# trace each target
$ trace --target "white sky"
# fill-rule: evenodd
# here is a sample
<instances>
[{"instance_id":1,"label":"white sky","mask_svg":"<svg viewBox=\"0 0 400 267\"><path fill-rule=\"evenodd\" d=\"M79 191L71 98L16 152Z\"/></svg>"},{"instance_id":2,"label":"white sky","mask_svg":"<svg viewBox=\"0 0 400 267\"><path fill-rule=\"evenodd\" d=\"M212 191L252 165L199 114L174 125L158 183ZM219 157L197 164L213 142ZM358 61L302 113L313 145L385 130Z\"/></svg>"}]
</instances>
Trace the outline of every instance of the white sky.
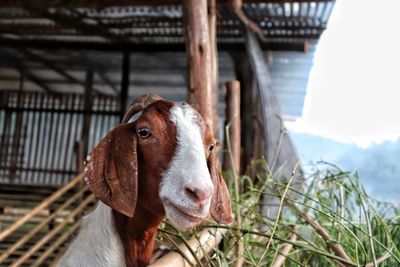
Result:
<instances>
[{"instance_id":1,"label":"white sky","mask_svg":"<svg viewBox=\"0 0 400 267\"><path fill-rule=\"evenodd\" d=\"M400 0L337 0L326 31L321 38L315 55L313 68L311 72L303 114L303 117L287 125L292 131L309 133L326 137L348 143L355 143L360 146L365 147L372 143L379 143L386 140L396 140L400 135Z\"/></svg>"}]
</instances>

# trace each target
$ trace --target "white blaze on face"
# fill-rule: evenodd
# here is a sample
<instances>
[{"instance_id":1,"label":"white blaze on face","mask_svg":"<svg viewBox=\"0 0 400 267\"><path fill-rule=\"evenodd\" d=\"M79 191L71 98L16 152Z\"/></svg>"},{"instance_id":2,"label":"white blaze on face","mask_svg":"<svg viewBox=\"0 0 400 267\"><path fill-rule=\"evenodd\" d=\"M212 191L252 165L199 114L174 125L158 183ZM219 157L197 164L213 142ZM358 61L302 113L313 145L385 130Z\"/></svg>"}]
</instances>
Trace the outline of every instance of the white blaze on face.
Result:
<instances>
[{"instance_id":1,"label":"white blaze on face","mask_svg":"<svg viewBox=\"0 0 400 267\"><path fill-rule=\"evenodd\" d=\"M182 106L175 106L171 108L171 120L176 125L177 137L177 146L174 157L172 159L169 167L163 174L160 190L160 197L163 202L167 218L178 228L185 229L198 224L200 220L195 218L203 218L208 215L212 194L206 199L200 202L190 197L185 190L186 186L195 184L196 188L209 192L214 190L207 164L204 149L203 141L199 126L196 122L196 114L192 107L187 104Z\"/></svg>"}]
</instances>

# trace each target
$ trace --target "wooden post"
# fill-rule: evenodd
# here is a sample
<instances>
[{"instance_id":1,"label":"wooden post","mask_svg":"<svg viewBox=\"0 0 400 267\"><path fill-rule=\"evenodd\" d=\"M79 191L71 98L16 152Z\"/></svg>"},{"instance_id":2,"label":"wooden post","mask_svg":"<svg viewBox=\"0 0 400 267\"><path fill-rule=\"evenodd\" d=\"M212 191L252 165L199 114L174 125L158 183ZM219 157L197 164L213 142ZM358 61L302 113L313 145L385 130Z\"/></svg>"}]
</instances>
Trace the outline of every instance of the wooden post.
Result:
<instances>
[{"instance_id":1,"label":"wooden post","mask_svg":"<svg viewBox=\"0 0 400 267\"><path fill-rule=\"evenodd\" d=\"M84 116L83 123L81 140L83 141L84 146L83 155L87 155L89 147L89 138L90 130L91 118L92 102L93 81L93 77L94 73L92 68L88 68L86 75L85 84L84 107Z\"/></svg>"},{"instance_id":2,"label":"wooden post","mask_svg":"<svg viewBox=\"0 0 400 267\"><path fill-rule=\"evenodd\" d=\"M185 25L186 51L187 59L187 82L188 86L187 95L187 101L196 108L203 117L212 130L213 129L212 112L212 98L211 69L211 61L210 46L207 15L207 0L188 0L182 2L184 15Z\"/></svg>"},{"instance_id":3,"label":"wooden post","mask_svg":"<svg viewBox=\"0 0 400 267\"><path fill-rule=\"evenodd\" d=\"M241 143L240 108L240 83L235 80L226 82L226 96L225 100L226 106L226 119L225 124L228 130L225 133L225 137L224 170L232 171L235 191L235 201L239 203L239 197L241 192L240 183L240 171ZM244 252L244 247L242 241L240 239L241 234L238 231L237 235L238 241L235 246L235 252L237 259L232 266L239 267L243 266L244 259L242 256ZM238 206L236 211L237 213L235 217L237 227L241 229L242 221L240 210L240 206Z\"/></svg>"},{"instance_id":4,"label":"wooden post","mask_svg":"<svg viewBox=\"0 0 400 267\"><path fill-rule=\"evenodd\" d=\"M75 142L75 146L76 162L76 175L77 175L83 171L84 167L83 162L84 162L85 154L85 145L83 141L81 140L79 140Z\"/></svg>"},{"instance_id":5,"label":"wooden post","mask_svg":"<svg viewBox=\"0 0 400 267\"><path fill-rule=\"evenodd\" d=\"M122 72L121 88L120 95L120 120L122 120L126 110L126 104L128 96L130 73L130 53L126 51L123 53Z\"/></svg>"},{"instance_id":6,"label":"wooden post","mask_svg":"<svg viewBox=\"0 0 400 267\"><path fill-rule=\"evenodd\" d=\"M18 111L16 115L15 124L16 122L14 136L12 137L11 154L11 158L9 178L11 182L15 182L14 181L16 177L18 164L18 159L20 147L21 137L21 133L23 125L22 121L23 115L22 111ZM22 94L22 93L24 89L24 67L20 65L19 67L20 73L19 88L17 98L17 104L18 108L21 108L23 95Z\"/></svg>"},{"instance_id":7,"label":"wooden post","mask_svg":"<svg viewBox=\"0 0 400 267\"><path fill-rule=\"evenodd\" d=\"M211 77L212 99L212 114L214 129L214 135L218 140L220 137L219 121L218 106L219 102L219 98L218 67L218 61L217 38L217 11L216 0L208 0L208 18L209 40L210 46L211 68Z\"/></svg>"},{"instance_id":8,"label":"wooden post","mask_svg":"<svg viewBox=\"0 0 400 267\"><path fill-rule=\"evenodd\" d=\"M231 170L238 174L240 173L241 140L240 111L240 84L237 80L233 80L226 83L226 96L225 100L226 106L225 126L228 126L229 131L225 133L225 150L229 146L231 150L224 153L224 170ZM230 142L228 146L227 142L228 138Z\"/></svg>"},{"instance_id":9,"label":"wooden post","mask_svg":"<svg viewBox=\"0 0 400 267\"><path fill-rule=\"evenodd\" d=\"M244 171L250 171L251 173L251 162L256 159L259 159L262 155L256 154L257 148L255 147L257 125L256 116L257 111L255 90L254 89L254 76L247 55L244 53L230 53L234 64L236 79L240 82L241 90L241 105L240 109L241 123L241 128L246 130L241 133L241 142L243 153L241 159L241 166ZM250 168L249 170L245 168Z\"/></svg>"}]
</instances>

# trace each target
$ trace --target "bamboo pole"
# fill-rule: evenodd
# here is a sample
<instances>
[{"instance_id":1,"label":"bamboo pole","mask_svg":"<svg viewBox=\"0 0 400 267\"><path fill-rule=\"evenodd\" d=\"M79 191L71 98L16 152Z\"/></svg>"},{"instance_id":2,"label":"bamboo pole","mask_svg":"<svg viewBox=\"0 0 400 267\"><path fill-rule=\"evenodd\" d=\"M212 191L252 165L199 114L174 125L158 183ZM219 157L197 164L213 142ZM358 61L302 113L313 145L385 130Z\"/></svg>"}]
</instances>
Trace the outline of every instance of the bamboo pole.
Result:
<instances>
[{"instance_id":1,"label":"bamboo pole","mask_svg":"<svg viewBox=\"0 0 400 267\"><path fill-rule=\"evenodd\" d=\"M38 232L45 224L54 219L59 212L63 210L67 207L69 206L81 196L87 189L88 188L82 188L56 210L56 211L27 233L17 241L3 253L0 257L0 263L1 263L20 247L24 244Z\"/></svg>"},{"instance_id":2,"label":"bamboo pole","mask_svg":"<svg viewBox=\"0 0 400 267\"><path fill-rule=\"evenodd\" d=\"M196 257L200 259L204 257L208 253L219 244L227 230L228 229L209 229L205 228L207 229L202 230L198 238L193 238L187 242L190 249L185 245L186 244L182 244L176 249L185 255L183 256L177 252L171 252L166 255L162 257L154 263L149 265L149 267L183 267L192 266L196 264L196 260L189 250L195 251ZM186 260L188 258L189 262Z\"/></svg>"},{"instance_id":3,"label":"bamboo pole","mask_svg":"<svg viewBox=\"0 0 400 267\"><path fill-rule=\"evenodd\" d=\"M65 221L61 223L40 240L23 255L16 260L11 266L11 267L15 267L20 266L24 263L24 261L31 257L31 256L45 244L53 238L62 228L80 212L85 208L88 204L96 199L94 195L92 194L87 198L77 207L71 212L65 220Z\"/></svg>"},{"instance_id":4,"label":"bamboo pole","mask_svg":"<svg viewBox=\"0 0 400 267\"><path fill-rule=\"evenodd\" d=\"M213 91L211 80L212 75L211 72L212 67L208 26L207 4L207 0L188 0L186 1L182 1L185 25L185 30L187 65L187 101L197 109L211 129L214 129L212 118L212 89Z\"/></svg>"},{"instance_id":5,"label":"bamboo pole","mask_svg":"<svg viewBox=\"0 0 400 267\"><path fill-rule=\"evenodd\" d=\"M81 221L78 221L73 225L58 238L54 243L50 245L51 246L45 250L35 262L31 265L32 267L41 266L41 265L45 259L49 257L54 250L56 249L66 241L72 233L73 233L80 227Z\"/></svg>"},{"instance_id":6,"label":"bamboo pole","mask_svg":"<svg viewBox=\"0 0 400 267\"><path fill-rule=\"evenodd\" d=\"M62 195L75 186L81 181L83 177L83 173L79 175L78 175L67 184L51 195L34 208L28 213L15 222L9 227L0 233L0 241L4 240L5 238L11 234L26 222L29 220L39 212L47 207L62 196Z\"/></svg>"}]
</instances>

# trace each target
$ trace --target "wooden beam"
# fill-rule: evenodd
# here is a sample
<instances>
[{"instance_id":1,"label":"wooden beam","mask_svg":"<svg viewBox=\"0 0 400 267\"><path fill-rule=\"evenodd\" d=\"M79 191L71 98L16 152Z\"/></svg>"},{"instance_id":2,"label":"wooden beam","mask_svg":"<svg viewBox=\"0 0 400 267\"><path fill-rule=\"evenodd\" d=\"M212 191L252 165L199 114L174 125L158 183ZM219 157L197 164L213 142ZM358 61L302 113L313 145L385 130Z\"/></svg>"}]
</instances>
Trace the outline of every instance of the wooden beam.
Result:
<instances>
[{"instance_id":1,"label":"wooden beam","mask_svg":"<svg viewBox=\"0 0 400 267\"><path fill-rule=\"evenodd\" d=\"M106 51L118 51L141 52L185 52L185 43L133 43L109 42L74 41L50 40L25 38L13 39L10 38L0 37L0 47L23 48L32 48L44 50L58 50L62 49L69 50L83 50ZM306 52L308 48L308 42L305 40L297 40L285 42L279 42L271 40L271 42L261 44L261 49L264 51L268 50L277 51L293 51ZM217 47L219 51L225 51L234 52L245 51L245 42L236 43L218 42Z\"/></svg>"},{"instance_id":2,"label":"wooden beam","mask_svg":"<svg viewBox=\"0 0 400 267\"><path fill-rule=\"evenodd\" d=\"M98 74L102 81L106 84L111 88L113 92L117 94L118 93L118 89L114 82L110 79L110 78L104 71L97 69L96 70L97 74Z\"/></svg>"},{"instance_id":3,"label":"wooden beam","mask_svg":"<svg viewBox=\"0 0 400 267\"><path fill-rule=\"evenodd\" d=\"M188 102L196 108L203 117L206 123L213 129L212 110L212 93L213 95L211 80L211 56L209 36L208 25L207 4L207 0L188 0L186 1L182 1L183 7L185 26L186 53L187 57L187 96Z\"/></svg>"},{"instance_id":4,"label":"wooden beam","mask_svg":"<svg viewBox=\"0 0 400 267\"><path fill-rule=\"evenodd\" d=\"M107 0L63 0L55 1L39 0L35 0L34 5L38 7L72 8L76 8L78 7L83 8L102 9L112 7L120 7L143 6L175 6L180 5L181 1L177 0L166 1L164 0L134 0L136 1L128 0L113 0L112 4ZM27 1L23 0L2 0L0 3L0 7L22 7L22 8L26 6ZM311 2L332 2L335 0L301 0L300 2L310 3ZM268 3L291 3L293 0L269 0ZM244 0L243 3L265 3L265 0ZM225 3L229 2L229 0L220 0L221 3Z\"/></svg>"},{"instance_id":5,"label":"wooden beam","mask_svg":"<svg viewBox=\"0 0 400 267\"><path fill-rule=\"evenodd\" d=\"M110 31L99 21L94 25L83 22L83 19L87 18L85 15L76 10L70 10L71 16L60 13L50 13L47 6L38 6L30 2L24 6L26 9L38 16L46 18L51 20L58 24L76 29L79 32L81 32L87 35L101 36L111 41L113 41L125 43L129 43L129 38L121 35L117 35Z\"/></svg>"},{"instance_id":6,"label":"wooden beam","mask_svg":"<svg viewBox=\"0 0 400 267\"><path fill-rule=\"evenodd\" d=\"M29 80L34 83L46 92L51 93L55 93L55 91L49 86L48 86L46 82L28 70L26 68L23 72L23 75ZM21 63L21 60L16 57L15 58L23 65L25 64ZM20 71L20 69L17 70Z\"/></svg>"},{"instance_id":7,"label":"wooden beam","mask_svg":"<svg viewBox=\"0 0 400 267\"><path fill-rule=\"evenodd\" d=\"M40 62L43 66L47 67L62 76L69 81L73 83L79 84L85 88L86 86L86 82L81 81L73 76L74 75L71 75L63 69L47 59L28 50L23 48L18 51L21 51L25 57L34 61ZM98 89L94 88L97 92L101 93L102 92ZM32 76L31 73L30 76ZM36 80L35 83L37 83Z\"/></svg>"}]
</instances>

